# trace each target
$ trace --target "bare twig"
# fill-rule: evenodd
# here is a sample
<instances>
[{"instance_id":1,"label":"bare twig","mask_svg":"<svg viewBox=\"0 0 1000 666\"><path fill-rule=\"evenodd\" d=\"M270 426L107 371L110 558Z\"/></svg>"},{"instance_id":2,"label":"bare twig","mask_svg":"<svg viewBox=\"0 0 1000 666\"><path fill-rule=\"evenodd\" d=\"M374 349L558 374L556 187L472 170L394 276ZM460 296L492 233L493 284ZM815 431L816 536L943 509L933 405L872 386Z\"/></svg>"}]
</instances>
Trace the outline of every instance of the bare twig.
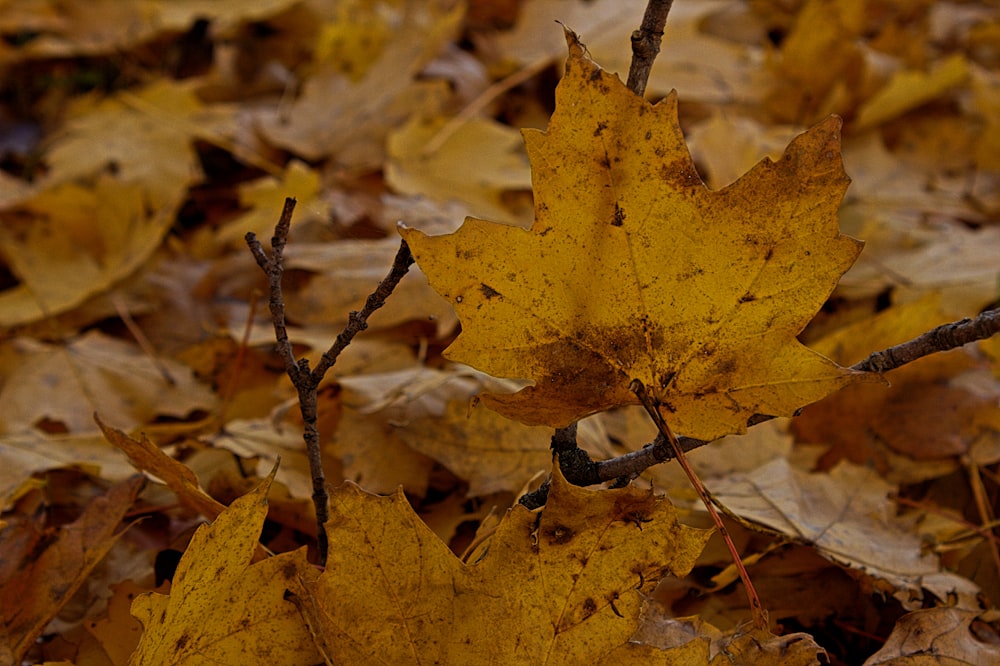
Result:
<instances>
[{"instance_id":1,"label":"bare twig","mask_svg":"<svg viewBox=\"0 0 1000 666\"><path fill-rule=\"evenodd\" d=\"M665 24L674 0L649 0L639 29L633 32L631 36L633 55L628 76L627 87L640 97L644 96L652 65L659 51Z\"/></svg>"},{"instance_id":2,"label":"bare twig","mask_svg":"<svg viewBox=\"0 0 1000 666\"><path fill-rule=\"evenodd\" d=\"M329 542L324 528L328 518L328 496L322 464L322 456L317 425L318 415L317 409L318 387L326 373L335 363L337 358L358 333L367 328L367 320L385 301L414 262L413 257L406 242L402 241L389 274L369 297L361 311L351 311L347 325L321 359L315 369L310 370L308 358L296 360L287 333L281 282L283 271L283 251L287 241L292 215L296 202L294 198L287 198L280 218L271 241L272 253L269 258L254 233L247 232L245 239L251 252L268 279L270 292L269 303L278 351L284 362L286 371L296 389L304 425L304 435L311 472L313 492L312 497L315 508L318 528L317 545L319 562L325 563Z\"/></svg>"},{"instance_id":3,"label":"bare twig","mask_svg":"<svg viewBox=\"0 0 1000 666\"><path fill-rule=\"evenodd\" d=\"M994 309L983 313L973 318L942 325L911 340L878 352L874 352L863 361L851 366L852 370L875 372L886 372L929 355L957 348L975 341L988 338L1000 332L1000 310ZM577 467L588 469L589 474L572 478L571 483L597 484L636 476L652 466L672 460L676 457L670 443L660 434L654 441L640 449L608 460L596 462L592 468L585 468L578 460ZM684 452L689 452L712 442L686 437L677 437L678 444ZM748 427L770 420L773 416L757 414L747 420Z\"/></svg>"},{"instance_id":4,"label":"bare twig","mask_svg":"<svg viewBox=\"0 0 1000 666\"><path fill-rule=\"evenodd\" d=\"M1000 309L994 309L982 313L973 319L966 318L959 321L939 326L911 340L878 352L874 352L866 359L850 367L855 370L883 373L897 368L925 356L935 353L950 350L972 342L991 337L1000 331Z\"/></svg>"}]
</instances>

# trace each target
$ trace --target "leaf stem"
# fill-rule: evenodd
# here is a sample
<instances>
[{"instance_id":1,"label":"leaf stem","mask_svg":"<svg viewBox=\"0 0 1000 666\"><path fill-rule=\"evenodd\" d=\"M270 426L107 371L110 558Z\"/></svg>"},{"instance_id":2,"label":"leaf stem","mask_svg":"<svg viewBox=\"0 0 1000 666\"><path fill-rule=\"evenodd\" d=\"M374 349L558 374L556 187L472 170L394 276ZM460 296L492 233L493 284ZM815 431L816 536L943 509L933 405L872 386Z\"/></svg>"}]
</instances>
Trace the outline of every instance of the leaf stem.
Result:
<instances>
[{"instance_id":1,"label":"leaf stem","mask_svg":"<svg viewBox=\"0 0 1000 666\"><path fill-rule=\"evenodd\" d=\"M747 571L729 533L715 507L710 495L687 460L684 450L656 407L641 381L633 380L629 388L634 392L662 435L670 444L676 458L711 516L731 555L745 587L755 628L759 630L768 630L767 614L754 587Z\"/></svg>"}]
</instances>

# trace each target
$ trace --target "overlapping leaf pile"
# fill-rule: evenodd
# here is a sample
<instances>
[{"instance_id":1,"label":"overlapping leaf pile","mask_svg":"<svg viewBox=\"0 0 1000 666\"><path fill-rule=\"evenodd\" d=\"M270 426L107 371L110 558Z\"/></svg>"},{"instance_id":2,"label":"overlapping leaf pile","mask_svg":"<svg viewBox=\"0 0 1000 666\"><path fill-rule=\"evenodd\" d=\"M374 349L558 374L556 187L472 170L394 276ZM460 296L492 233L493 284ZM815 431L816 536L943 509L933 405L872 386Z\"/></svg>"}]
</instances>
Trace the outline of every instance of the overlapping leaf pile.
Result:
<instances>
[{"instance_id":1,"label":"overlapping leaf pile","mask_svg":"<svg viewBox=\"0 0 1000 666\"><path fill-rule=\"evenodd\" d=\"M562 0L502 3L405 0L55 3L12 0L0 14L3 91L0 101L0 503L0 662L125 663L519 662L814 663L823 649L842 663L881 663L926 653L972 664L996 661L1000 555L989 534L998 506L1000 347L996 340L928 358L890 374L891 388L843 370L866 355L999 302L1000 21L990 3L893 0L676 1L648 89L657 106L634 97L609 72L624 72L645 2ZM289 334L298 351L315 360L388 269L403 220L419 264L345 353L319 392L320 435L334 492L328 568L311 565L316 530L295 395L275 359L262 279L241 241L248 229L267 239L286 195L300 200L285 258ZM693 452L692 463L734 517L729 524L778 635L739 630L749 614L733 568L674 465L656 466L626 489L579 489L555 476L548 505L538 513L513 505L517 494L550 473L549 427L579 418L579 443L599 460L642 448L655 434L628 388L636 378L650 389L671 427L706 440L741 431L752 414L787 415L847 384L794 419L771 421ZM580 33L551 109L552 83L564 73L565 48L554 18Z\"/></svg>"}]
</instances>

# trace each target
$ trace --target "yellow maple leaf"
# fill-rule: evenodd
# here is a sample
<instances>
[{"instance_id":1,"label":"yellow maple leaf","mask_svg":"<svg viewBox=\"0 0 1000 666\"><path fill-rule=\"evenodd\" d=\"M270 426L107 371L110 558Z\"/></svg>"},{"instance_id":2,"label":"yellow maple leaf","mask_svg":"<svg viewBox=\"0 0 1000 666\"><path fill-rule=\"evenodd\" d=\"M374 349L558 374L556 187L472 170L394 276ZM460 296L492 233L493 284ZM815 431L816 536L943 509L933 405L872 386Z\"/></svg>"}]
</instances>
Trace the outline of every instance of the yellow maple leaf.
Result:
<instances>
[{"instance_id":1,"label":"yellow maple leaf","mask_svg":"<svg viewBox=\"0 0 1000 666\"><path fill-rule=\"evenodd\" d=\"M331 496L331 518L327 524L330 546L326 569L314 586L294 583L291 589L328 663L430 663L457 664L593 663L615 647L626 645L639 624L642 601L664 574L687 575L711 532L678 524L675 508L668 501L636 488L596 491L572 486L555 471L546 508L536 513L517 504L500 523L485 554L473 565L463 564L415 514L401 491L390 497L374 496L347 482Z\"/></svg>"},{"instance_id":2,"label":"yellow maple leaf","mask_svg":"<svg viewBox=\"0 0 1000 666\"><path fill-rule=\"evenodd\" d=\"M130 663L163 665L168 664L310 664L322 661L296 607L283 598L291 581L309 585L318 576L305 559L304 549L282 554L251 565L267 510L267 492L273 478L273 471L271 476L250 493L238 499L211 524L199 528L178 565L169 596L149 592L137 597L132 605L132 613L143 625L143 635Z\"/></svg>"},{"instance_id":3,"label":"yellow maple leaf","mask_svg":"<svg viewBox=\"0 0 1000 666\"><path fill-rule=\"evenodd\" d=\"M400 229L433 287L454 304L464 329L445 355L497 376L534 379L535 384L511 395L483 394L483 402L506 416L528 423L560 426L605 408L637 402L628 386L637 379L647 387L676 431L706 440L741 431L752 414L785 415L865 376L840 367L795 340L860 252L861 242L839 234L836 212L849 181L840 160L839 119L830 118L794 140L777 163L765 158L739 181L720 191L709 191L697 173L678 124L675 94L652 107L587 58L575 35L567 33L570 55L548 132L524 131L533 174L536 219L530 231L469 218L455 234L429 237L413 229Z\"/></svg>"}]
</instances>

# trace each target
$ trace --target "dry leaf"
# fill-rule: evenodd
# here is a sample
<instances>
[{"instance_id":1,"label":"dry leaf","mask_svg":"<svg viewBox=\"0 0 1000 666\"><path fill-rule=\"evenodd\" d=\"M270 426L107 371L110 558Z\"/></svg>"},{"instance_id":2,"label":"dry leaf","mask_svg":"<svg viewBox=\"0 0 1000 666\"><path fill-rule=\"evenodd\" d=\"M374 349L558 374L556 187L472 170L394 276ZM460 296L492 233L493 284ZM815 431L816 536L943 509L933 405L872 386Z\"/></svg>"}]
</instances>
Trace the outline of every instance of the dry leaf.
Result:
<instances>
[{"instance_id":1,"label":"dry leaf","mask_svg":"<svg viewBox=\"0 0 1000 666\"><path fill-rule=\"evenodd\" d=\"M996 611L985 613L979 611L954 608L934 608L914 611L900 618L883 647L864 662L864 666L875 666L879 664L890 664L894 666L919 666L935 664L953 665L1000 663L1000 635Z\"/></svg>"},{"instance_id":2,"label":"dry leaf","mask_svg":"<svg viewBox=\"0 0 1000 666\"><path fill-rule=\"evenodd\" d=\"M330 553L326 570L315 587L298 586L299 603L329 660L338 663L403 663L416 661L471 664L502 663L591 663L611 649L627 642L637 623L643 596L666 571L684 576L699 553L709 533L678 525L672 505L647 492L631 488L597 492L571 486L555 473L547 505L540 514L516 505L499 525L483 558L466 566L415 516L402 494L384 498L368 495L352 484L346 484L333 495L329 525Z\"/></svg>"},{"instance_id":3,"label":"dry leaf","mask_svg":"<svg viewBox=\"0 0 1000 666\"><path fill-rule=\"evenodd\" d=\"M265 662L269 664L294 666L323 662L296 607L283 597L290 585L314 584L316 572L306 561L303 550L285 553L251 565L267 510L266 496L272 476L264 481L252 492L238 499L210 524L199 528L178 565L168 597L154 592L142 595L132 603L132 614L143 623L143 635L130 663L134 665L202 664L206 663L247 664Z\"/></svg>"},{"instance_id":4,"label":"dry leaf","mask_svg":"<svg viewBox=\"0 0 1000 666\"><path fill-rule=\"evenodd\" d=\"M35 473L62 467L79 467L103 479L119 482L134 474L135 470L128 462L125 456L100 435L49 435L33 429L21 433L11 434L0 437L0 508L6 509L8 505Z\"/></svg>"},{"instance_id":5,"label":"dry leaf","mask_svg":"<svg viewBox=\"0 0 1000 666\"><path fill-rule=\"evenodd\" d=\"M906 70L896 73L886 86L880 90L859 107L855 128L859 130L876 126L888 121L941 95L948 90L965 82L969 75L969 63L960 55L956 54L936 65L930 72Z\"/></svg>"},{"instance_id":6,"label":"dry leaf","mask_svg":"<svg viewBox=\"0 0 1000 666\"><path fill-rule=\"evenodd\" d=\"M791 424L798 441L830 445L819 464L825 469L844 457L857 464L869 466L897 480L905 469L889 463L893 452L921 461L953 460L951 467L975 445L996 440L1000 434L1000 411L997 386L973 381L985 370L969 351L962 349L923 358L891 372L892 387L853 386L808 407ZM929 296L915 302L893 307L875 316L845 327L814 343L814 347L839 363L849 364L861 360L873 349L884 349L904 342L949 320L940 312L940 298ZM940 467L933 467L934 475L940 475Z\"/></svg>"},{"instance_id":7,"label":"dry leaf","mask_svg":"<svg viewBox=\"0 0 1000 666\"><path fill-rule=\"evenodd\" d=\"M586 58L582 46L569 33L570 57L557 93L557 107L547 133L525 132L535 185L536 220L530 232L470 218L456 234L431 238L413 229L401 230L432 285L454 304L464 329L445 355L500 377L531 378L536 384L513 395L484 394L483 402L504 415L531 424L562 425L610 407L637 402L629 383L640 380L660 404L670 425L683 434L707 440L742 431L752 414L785 415L865 376L845 370L797 342L795 337L815 314L860 251L860 243L838 233L836 211L848 182L839 159L839 122L832 118L796 139L777 164L766 159L736 183L720 192L708 191L697 174L677 124L675 95L652 107Z\"/></svg>"},{"instance_id":8,"label":"dry leaf","mask_svg":"<svg viewBox=\"0 0 1000 666\"><path fill-rule=\"evenodd\" d=\"M398 430L398 434L411 448L440 462L456 475L469 483L468 496L479 496L501 491L517 491L538 472L549 468L552 458L550 447L552 429L526 426L489 411L470 409L468 400L450 401L443 417L431 417L417 420Z\"/></svg>"},{"instance_id":9,"label":"dry leaf","mask_svg":"<svg viewBox=\"0 0 1000 666\"><path fill-rule=\"evenodd\" d=\"M158 415L183 418L198 410L211 411L218 397L207 386L198 382L189 367L168 359L158 359L155 363L136 346L96 331L91 331L63 345L50 345L23 337L12 342L20 358L18 364L10 370L0 390L0 432L13 433L48 423L58 424L70 433L92 432L94 411L119 427L131 428L151 421ZM44 396L37 395L36 390L44 390Z\"/></svg>"},{"instance_id":10,"label":"dry leaf","mask_svg":"<svg viewBox=\"0 0 1000 666\"><path fill-rule=\"evenodd\" d=\"M980 589L967 579L945 571L936 556L923 550L921 539L901 520L895 518L895 507L886 497L896 489L870 470L843 462L828 473L810 474L791 468L784 459L777 459L749 473L714 480L710 488L714 497L738 515L768 526L797 540L814 545L828 559L876 578L875 588L894 596L907 608L921 607L925 589L942 601L955 596L959 604L973 604Z\"/></svg>"},{"instance_id":11,"label":"dry leaf","mask_svg":"<svg viewBox=\"0 0 1000 666\"><path fill-rule=\"evenodd\" d=\"M259 114L258 125L267 140L280 147L288 149L308 160L318 160L333 154L340 165L361 169L379 167L384 157L384 139L389 129L399 125L422 108L433 110L439 108L442 88L434 83L416 79L421 69L451 40L462 16L462 5L443 1L423 2L406 0L392 36L360 82L354 83L342 73L338 63L321 64L304 83L301 95L288 108Z\"/></svg>"},{"instance_id":12,"label":"dry leaf","mask_svg":"<svg viewBox=\"0 0 1000 666\"><path fill-rule=\"evenodd\" d=\"M161 479L177 496L180 502L197 513L212 520L226 508L207 494L200 488L194 472L182 463L170 457L143 435L140 440L135 440L119 430L105 425L98 417L97 422L108 441L126 453L136 468Z\"/></svg>"},{"instance_id":13,"label":"dry leaf","mask_svg":"<svg viewBox=\"0 0 1000 666\"><path fill-rule=\"evenodd\" d=\"M111 488L107 494L92 501L77 521L55 529L41 527L31 517L0 527L0 639L0 663L17 664L53 618L87 579L91 571L109 551L122 532L115 533L143 485L143 477L136 476Z\"/></svg>"},{"instance_id":14,"label":"dry leaf","mask_svg":"<svg viewBox=\"0 0 1000 666\"><path fill-rule=\"evenodd\" d=\"M422 194L442 201L459 200L479 214L510 224L522 224L525 217L510 209L503 201L503 193L515 190L530 190L530 176L519 133L509 126L485 119L475 119L463 124L438 148L430 154L423 154L428 142L433 140L446 124L446 120L426 121L414 118L405 126L389 135L387 146L389 157L386 167L386 179L395 191L404 194ZM481 164L480 168L469 170L469 163ZM413 222L404 217L407 224Z\"/></svg>"},{"instance_id":15,"label":"dry leaf","mask_svg":"<svg viewBox=\"0 0 1000 666\"><path fill-rule=\"evenodd\" d=\"M142 185L106 175L97 175L93 185L82 185L71 182L62 183L40 191L0 214L0 253L20 283L0 292L0 326L22 325L60 314L107 290L133 273L149 259L171 224L173 209L165 205L148 215L148 202ZM178 186L174 194L179 196L185 183Z\"/></svg>"}]
</instances>

